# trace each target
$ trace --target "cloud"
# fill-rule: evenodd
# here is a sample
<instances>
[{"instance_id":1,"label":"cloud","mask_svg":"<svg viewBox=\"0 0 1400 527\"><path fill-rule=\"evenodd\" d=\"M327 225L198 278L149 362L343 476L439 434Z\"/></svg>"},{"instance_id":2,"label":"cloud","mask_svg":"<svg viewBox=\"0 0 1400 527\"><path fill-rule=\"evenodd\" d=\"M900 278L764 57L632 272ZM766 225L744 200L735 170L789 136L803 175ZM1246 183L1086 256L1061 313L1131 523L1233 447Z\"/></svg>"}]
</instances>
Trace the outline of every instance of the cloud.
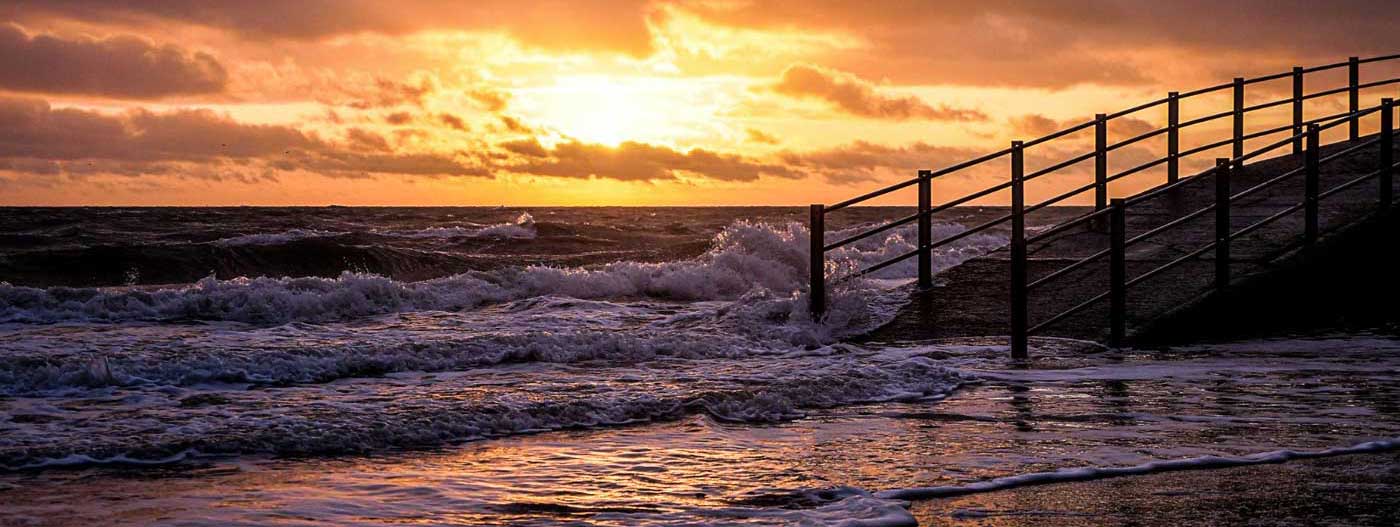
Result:
<instances>
[{"instance_id":1,"label":"cloud","mask_svg":"<svg viewBox=\"0 0 1400 527\"><path fill-rule=\"evenodd\" d=\"M469 131L469 127L465 121L461 118L451 114L444 113L437 115L441 123L454 130L465 132Z\"/></svg>"},{"instance_id":2,"label":"cloud","mask_svg":"<svg viewBox=\"0 0 1400 527\"><path fill-rule=\"evenodd\" d=\"M71 175L105 171L127 175L166 174L176 166L202 165L208 170L234 167L240 171L259 170L271 174L303 170L338 177L359 177L371 174L434 176L489 176L487 169L474 165L469 157L457 154L391 152L383 138L361 130L350 130L345 143L334 143L287 126L244 124L208 110L181 110L159 113L138 109L115 115L68 108L54 108L40 99L0 99L0 159L13 171L29 168L31 175L60 171Z\"/></svg>"},{"instance_id":3,"label":"cloud","mask_svg":"<svg viewBox=\"0 0 1400 527\"><path fill-rule=\"evenodd\" d=\"M0 24L0 89L34 93L92 95L115 98L150 99L170 96L218 93L225 89L228 77L224 68L213 56L200 52L191 52L172 45L157 45L147 40L132 36L63 38L45 34L30 34L16 24Z\"/></svg>"},{"instance_id":4,"label":"cloud","mask_svg":"<svg viewBox=\"0 0 1400 527\"><path fill-rule=\"evenodd\" d=\"M1028 114L1009 118L1008 124L1012 134L1021 139L1028 140L1040 137L1090 121L1093 116L1087 116L1081 119L1057 120L1038 114ZM1109 141L1118 141L1130 138L1159 129L1166 124L1158 125L1135 117L1123 116L1109 121L1107 128ZM1092 128L1066 136L1075 139L1093 141Z\"/></svg>"},{"instance_id":5,"label":"cloud","mask_svg":"<svg viewBox=\"0 0 1400 527\"><path fill-rule=\"evenodd\" d=\"M778 144L780 142L777 137L770 134L754 128L746 128L746 134L748 141L755 143L774 145Z\"/></svg>"},{"instance_id":6,"label":"cloud","mask_svg":"<svg viewBox=\"0 0 1400 527\"><path fill-rule=\"evenodd\" d=\"M413 115L408 112L393 112L385 116L385 122L392 125L405 125L411 123L413 120Z\"/></svg>"},{"instance_id":7,"label":"cloud","mask_svg":"<svg viewBox=\"0 0 1400 527\"><path fill-rule=\"evenodd\" d=\"M851 114L869 118L900 120L917 119L948 121L978 121L986 119L986 115L976 110L960 109L943 106L934 107L913 96L898 97L882 95L869 83L852 75L809 65L799 64L788 67L782 74L779 81L772 86L776 92L795 97L810 97L824 100Z\"/></svg>"},{"instance_id":8,"label":"cloud","mask_svg":"<svg viewBox=\"0 0 1400 527\"><path fill-rule=\"evenodd\" d=\"M118 23L133 26L162 22L179 22L223 30L251 40L279 39L314 40L359 33L398 35L434 30L503 31L530 46L556 50L605 50L641 56L650 53L652 41L647 22L650 0L606 0L591 2L562 2L554 0L504 0L463 2L439 0L304 0L293 2L270 0L189 0L174 2L118 2L107 0L8 0L12 13L41 14L104 24Z\"/></svg>"},{"instance_id":9,"label":"cloud","mask_svg":"<svg viewBox=\"0 0 1400 527\"><path fill-rule=\"evenodd\" d=\"M911 178L913 171L945 166L981 155L983 151L967 148L938 146L920 142L902 146L887 146L864 141L857 141L850 144L827 149L805 152L789 152L782 155L781 160L790 166L823 174L829 181L840 183L852 183L877 180L877 174L884 171L907 172Z\"/></svg>"},{"instance_id":10,"label":"cloud","mask_svg":"<svg viewBox=\"0 0 1400 527\"><path fill-rule=\"evenodd\" d=\"M499 112L505 108L508 102L509 98L508 94L499 91L486 89L471 90L467 95L487 110L491 112Z\"/></svg>"},{"instance_id":11,"label":"cloud","mask_svg":"<svg viewBox=\"0 0 1400 527\"><path fill-rule=\"evenodd\" d=\"M387 108L408 105L421 107L427 97L439 90L438 81L434 75L418 72L411 81L403 82L377 77L363 83L348 81L335 83L335 87L346 95L342 101L331 100L323 101L332 104L342 104L357 109Z\"/></svg>"},{"instance_id":12,"label":"cloud","mask_svg":"<svg viewBox=\"0 0 1400 527\"><path fill-rule=\"evenodd\" d=\"M723 181L755 181L761 176L793 178L802 176L782 165L763 163L732 154L724 154L698 148L685 151L674 150L667 147L634 142L624 142L616 147L571 141L561 143L548 150L535 143L517 141L501 145L509 150L527 156L523 162L503 168L512 172L563 178L608 178L629 181L658 181L678 179L687 174Z\"/></svg>"},{"instance_id":13,"label":"cloud","mask_svg":"<svg viewBox=\"0 0 1400 527\"><path fill-rule=\"evenodd\" d=\"M1238 0L1225 3L1209 0L1146 2L1135 0L1089 0L1071 3L1036 0L1000 0L987 2L874 0L866 2L703 2L685 3L685 10L717 26L776 32L797 28L809 34L846 35L862 43L849 49L833 49L819 57L822 64L868 78L887 78L898 84L935 84L1017 86L1060 88L1081 84L1132 86L1159 84L1183 87L1224 79L1241 72L1268 73L1284 71L1295 62L1329 62L1348 55L1384 55L1400 47L1400 34L1393 30L1400 21L1400 14L1388 0L1336 0L1319 9L1319 3L1302 0Z\"/></svg>"}]
</instances>

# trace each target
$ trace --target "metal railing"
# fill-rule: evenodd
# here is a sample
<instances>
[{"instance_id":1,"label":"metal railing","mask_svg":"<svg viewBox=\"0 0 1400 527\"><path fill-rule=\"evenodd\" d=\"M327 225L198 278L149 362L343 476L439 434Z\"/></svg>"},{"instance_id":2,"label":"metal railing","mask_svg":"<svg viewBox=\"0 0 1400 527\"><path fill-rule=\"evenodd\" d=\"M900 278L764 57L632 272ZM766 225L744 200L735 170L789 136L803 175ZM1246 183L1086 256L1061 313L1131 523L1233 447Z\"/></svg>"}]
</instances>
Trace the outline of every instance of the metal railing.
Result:
<instances>
[{"instance_id":1,"label":"metal railing","mask_svg":"<svg viewBox=\"0 0 1400 527\"><path fill-rule=\"evenodd\" d=\"M1381 135L1375 139L1345 149L1344 154L1378 142L1388 145L1393 136L1392 100L1364 110L1359 107L1360 90L1399 83L1400 77L1361 84L1359 71L1362 64L1400 59L1400 55L1387 55L1306 68L1296 66L1292 71L1226 83L1168 96L1110 114L1097 114L1094 119L1029 141L1013 141L1010 147L937 170L920 170L916 177L828 206L810 205L811 263L809 306L814 316L820 316L826 308L826 252L910 223L918 222L918 244L914 250L831 279L839 282L861 277L918 256L918 288L932 287L932 250L1010 221L1011 346L1013 357L1026 358L1029 335L1107 298L1112 301L1111 342L1122 342L1126 288L1215 249L1219 288L1228 282L1228 242L1302 208L1309 216L1306 240L1316 239L1316 201L1329 194L1316 194L1316 165L1339 158L1339 153L1317 160L1319 132L1346 123L1350 141L1360 138L1360 119L1371 113L1381 113ZM1197 175L1217 175L1217 202L1130 239L1122 239L1125 209L1176 188L1189 179L1179 178L1182 158L1230 145L1233 156ZM1129 281L1124 268L1126 247L1212 211L1216 210L1217 236L1211 244ZM1027 300L1030 290L1103 257L1109 257L1112 289L1034 326L1029 326ZM1108 220L1111 246L1030 283L1026 282L1026 247L1081 224ZM826 244L825 215L912 186L918 186L918 212ZM1309 176L1310 196L1297 206L1235 233L1228 232L1228 204L1302 172ZM932 216L938 213L1008 189L1012 197L1009 213L938 240L932 240ZM1229 195L1228 174L1248 161L1291 144L1293 154L1306 153L1305 165L1233 196ZM933 206L931 184L934 179L1009 157L1010 179ZM1095 149L1027 174L1024 168L1025 150L1093 127ZM1030 206L1025 205L1024 183L1093 159L1094 180ZM1025 215L1093 190L1095 210L1055 225L1027 239L1025 231ZM1109 143L1107 131L1109 122L1164 104L1167 111L1167 126ZM1107 157L1112 151L1166 134L1166 155L1109 175ZM1110 200L1107 184L1164 164L1167 171L1165 184L1127 199ZM1230 89L1232 109L1181 122L1180 101ZM1231 118L1231 136L1181 151L1180 130L1227 117ZM1292 77L1292 96L1246 107L1245 86ZM1245 116L1252 112L1291 104L1291 124L1245 133ZM1304 101L1347 93L1348 111L1305 120ZM1345 87L1304 93L1306 75L1346 67L1349 79ZM1391 149L1382 147L1381 169L1344 185L1343 189L1379 175L1382 207L1391 203ZM1246 154L1246 141L1291 132L1289 136Z\"/></svg>"}]
</instances>

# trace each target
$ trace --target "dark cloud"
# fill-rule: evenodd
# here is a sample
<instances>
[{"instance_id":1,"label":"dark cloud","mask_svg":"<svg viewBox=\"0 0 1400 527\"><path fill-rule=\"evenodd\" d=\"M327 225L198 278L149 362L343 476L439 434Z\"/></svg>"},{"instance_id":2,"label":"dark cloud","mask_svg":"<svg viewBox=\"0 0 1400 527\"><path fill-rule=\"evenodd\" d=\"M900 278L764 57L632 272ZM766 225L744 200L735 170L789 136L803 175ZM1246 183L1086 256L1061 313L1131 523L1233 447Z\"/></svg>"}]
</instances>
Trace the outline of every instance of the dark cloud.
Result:
<instances>
[{"instance_id":1,"label":"dark cloud","mask_svg":"<svg viewBox=\"0 0 1400 527\"><path fill-rule=\"evenodd\" d=\"M54 109L44 101L28 99L0 99L0 158L12 167L57 165L70 174L102 170L131 175L166 173L179 162L201 164L216 170L220 167L235 166L262 168L270 172L307 171L328 175L356 177L370 174L487 176L489 172L456 155L391 152L383 138L361 130L350 130L346 143L334 143L286 126L244 124L207 110L182 110L160 113L137 109L116 116L75 109Z\"/></svg>"},{"instance_id":2,"label":"dark cloud","mask_svg":"<svg viewBox=\"0 0 1400 527\"><path fill-rule=\"evenodd\" d=\"M802 176L781 165L762 163L735 155L718 153L698 148L687 151L678 151L666 147L626 141L616 147L570 141L556 145L551 149L538 149L520 142L511 143L503 147L528 156L524 162L508 167L509 171L543 176L573 178L608 178L629 181L659 181L676 179L683 174L691 174L722 181L753 181L762 176L793 178Z\"/></svg>"},{"instance_id":3,"label":"dark cloud","mask_svg":"<svg viewBox=\"0 0 1400 527\"><path fill-rule=\"evenodd\" d=\"M1027 114L1010 118L1008 122L1010 131L1016 138L1030 140L1091 121L1093 116L1086 116L1085 118L1060 121L1038 114ZM1117 141L1130 138L1159 129L1165 125L1154 124L1145 120L1129 116L1124 116L1109 120L1107 128L1109 141ZM1067 140L1093 140L1093 128L1086 128L1085 130L1066 136Z\"/></svg>"},{"instance_id":4,"label":"dark cloud","mask_svg":"<svg viewBox=\"0 0 1400 527\"><path fill-rule=\"evenodd\" d=\"M15 24L0 24L0 89L23 92L92 95L105 97L146 99L178 95L209 94L223 91L227 83L227 72L215 58L202 52L191 52L172 45L157 45L147 40L131 36L117 36L100 39L83 37L65 38L44 34L31 34Z\"/></svg>"},{"instance_id":5,"label":"dark cloud","mask_svg":"<svg viewBox=\"0 0 1400 527\"><path fill-rule=\"evenodd\" d=\"M850 183L875 180L879 171L907 171L911 177L916 170L950 165L986 153L979 150L957 147L945 147L919 142L904 146L888 146L862 141L857 141L851 144L817 151L784 153L780 159L790 166L823 174L828 180L839 183Z\"/></svg>"},{"instance_id":6,"label":"dark cloud","mask_svg":"<svg viewBox=\"0 0 1400 527\"><path fill-rule=\"evenodd\" d=\"M437 80L431 76L425 75L412 82L404 82L381 78L375 78L372 83L359 84L343 83L337 85L338 90L344 92L342 97L322 100L329 104L341 104L357 109L388 108L406 105L422 106L425 98L438 90Z\"/></svg>"},{"instance_id":7,"label":"dark cloud","mask_svg":"<svg viewBox=\"0 0 1400 527\"><path fill-rule=\"evenodd\" d=\"M776 92L791 96L817 98L825 101L850 114L865 117L896 120L921 119L947 121L978 121L986 119L986 115L976 110L952 108L942 105L934 107L913 96L889 96L880 94L872 84L851 75L814 66L798 64L787 68L772 87Z\"/></svg>"},{"instance_id":8,"label":"dark cloud","mask_svg":"<svg viewBox=\"0 0 1400 527\"><path fill-rule=\"evenodd\" d=\"M241 0L121 1L105 0L9 0L0 12L14 19L19 16L57 16L101 24L139 25L174 21L226 30L249 39L269 38L307 40L358 33L404 34L428 30L504 30L528 45L550 49L615 51L641 56L651 51L651 35L647 26L648 0L605 0L601 2L564 2L552 0L471 1L437 0L304 0L292 2L273 0Z\"/></svg>"},{"instance_id":9,"label":"dark cloud","mask_svg":"<svg viewBox=\"0 0 1400 527\"><path fill-rule=\"evenodd\" d=\"M1330 62L1348 55L1383 55L1400 48L1400 13L1389 0L1340 0L1323 3L1305 0L1185 0L1149 3L1139 0L1090 0L1071 2L1035 0L996 0L973 2L958 0L841 2L820 0L811 2L737 2L689 3L685 8L714 23L735 27L777 30L800 28L810 31L845 33L861 40L863 45L827 53L821 63L868 78L887 78L899 84L939 84L1062 87L1085 83L1112 85L1193 85L1236 75L1284 71L1294 63Z\"/></svg>"},{"instance_id":10,"label":"dark cloud","mask_svg":"<svg viewBox=\"0 0 1400 527\"><path fill-rule=\"evenodd\" d=\"M385 122L394 125L404 125L413 121L413 115L408 112L393 112L385 116Z\"/></svg>"},{"instance_id":11,"label":"dark cloud","mask_svg":"<svg viewBox=\"0 0 1400 527\"><path fill-rule=\"evenodd\" d=\"M492 90L481 89L468 92L468 96L487 110L493 112L499 112L505 108L509 99L508 93Z\"/></svg>"},{"instance_id":12,"label":"dark cloud","mask_svg":"<svg viewBox=\"0 0 1400 527\"><path fill-rule=\"evenodd\" d=\"M469 128L466 122L461 118L451 114L443 113L438 115L440 121L449 128L459 131L469 131Z\"/></svg>"}]
</instances>

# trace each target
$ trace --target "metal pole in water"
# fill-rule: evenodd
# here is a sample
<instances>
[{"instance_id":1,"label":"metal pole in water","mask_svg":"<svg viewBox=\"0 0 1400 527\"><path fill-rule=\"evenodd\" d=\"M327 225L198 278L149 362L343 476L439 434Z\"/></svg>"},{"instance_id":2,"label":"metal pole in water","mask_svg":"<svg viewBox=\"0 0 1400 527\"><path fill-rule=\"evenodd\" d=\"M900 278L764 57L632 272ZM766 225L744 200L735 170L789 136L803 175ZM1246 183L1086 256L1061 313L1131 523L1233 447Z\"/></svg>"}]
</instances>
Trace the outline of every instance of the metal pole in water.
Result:
<instances>
[{"instance_id":1,"label":"metal pole in water","mask_svg":"<svg viewBox=\"0 0 1400 527\"><path fill-rule=\"evenodd\" d=\"M1293 122L1292 133L1295 137L1292 145L1294 154L1299 154L1303 152L1303 139L1301 135L1303 131L1304 83L1304 72L1302 67L1294 66L1292 73L1293 88L1292 107L1292 118Z\"/></svg>"},{"instance_id":2,"label":"metal pole in water","mask_svg":"<svg viewBox=\"0 0 1400 527\"><path fill-rule=\"evenodd\" d=\"M1012 228L1010 246L1010 311L1011 333L1010 343L1013 360L1028 360L1028 329L1026 263L1026 244L1024 230L1024 162L1023 142L1014 140L1011 145L1011 220Z\"/></svg>"},{"instance_id":3,"label":"metal pole in water","mask_svg":"<svg viewBox=\"0 0 1400 527\"><path fill-rule=\"evenodd\" d=\"M918 226L918 277L917 288L926 290L932 286L932 266L930 246L932 242L931 237L931 219L930 215L931 203L931 171L925 170L920 170L918 188L918 209L919 213Z\"/></svg>"},{"instance_id":4,"label":"metal pole in water","mask_svg":"<svg viewBox=\"0 0 1400 527\"><path fill-rule=\"evenodd\" d=\"M1318 200L1320 169L1319 128L1317 124L1309 124L1307 134L1307 150L1305 156L1305 198L1304 202L1305 216L1305 229L1304 244L1308 247L1313 246L1318 237Z\"/></svg>"},{"instance_id":5,"label":"metal pole in water","mask_svg":"<svg viewBox=\"0 0 1400 527\"><path fill-rule=\"evenodd\" d=\"M1230 178L1231 168L1229 159L1218 158L1216 162L1215 182L1215 289L1219 292L1223 292L1228 286L1230 278L1230 250L1229 246L1230 226L1229 201L1230 193Z\"/></svg>"},{"instance_id":6,"label":"metal pole in water","mask_svg":"<svg viewBox=\"0 0 1400 527\"><path fill-rule=\"evenodd\" d=\"M809 233L810 237L810 265L809 308L814 320L820 317L826 310L826 297L824 273L825 269L824 250L824 204L811 204L810 211Z\"/></svg>"},{"instance_id":7,"label":"metal pole in water","mask_svg":"<svg viewBox=\"0 0 1400 527\"><path fill-rule=\"evenodd\" d=\"M1348 62L1349 86L1348 84L1349 111L1354 115L1359 110L1359 57L1349 57ZM1349 136L1351 140L1356 140L1359 136L1359 116L1352 115L1349 124Z\"/></svg>"},{"instance_id":8,"label":"metal pole in water","mask_svg":"<svg viewBox=\"0 0 1400 527\"><path fill-rule=\"evenodd\" d=\"M1107 203L1107 123L1106 114L1095 114L1095 136L1096 140L1095 157L1095 210L1100 210L1106 207Z\"/></svg>"},{"instance_id":9,"label":"metal pole in water","mask_svg":"<svg viewBox=\"0 0 1400 527\"><path fill-rule=\"evenodd\" d=\"M1244 78L1234 78L1233 89L1233 141L1232 158L1238 159L1244 155L1244 117L1245 89Z\"/></svg>"},{"instance_id":10,"label":"metal pole in water","mask_svg":"<svg viewBox=\"0 0 1400 527\"><path fill-rule=\"evenodd\" d=\"M1126 207L1124 198L1116 198L1111 201L1110 208L1110 328L1110 347L1122 347L1126 332Z\"/></svg>"},{"instance_id":11,"label":"metal pole in water","mask_svg":"<svg viewBox=\"0 0 1400 527\"><path fill-rule=\"evenodd\" d=\"M1168 95L1168 115L1167 150L1167 184L1175 183L1179 176L1179 120L1180 116L1179 109L1180 104L1179 92L1172 91Z\"/></svg>"},{"instance_id":12,"label":"metal pole in water","mask_svg":"<svg viewBox=\"0 0 1400 527\"><path fill-rule=\"evenodd\" d=\"M1383 210L1389 209L1392 203L1394 162L1394 101L1390 98L1383 98L1381 104L1380 156L1379 196L1380 206Z\"/></svg>"}]
</instances>

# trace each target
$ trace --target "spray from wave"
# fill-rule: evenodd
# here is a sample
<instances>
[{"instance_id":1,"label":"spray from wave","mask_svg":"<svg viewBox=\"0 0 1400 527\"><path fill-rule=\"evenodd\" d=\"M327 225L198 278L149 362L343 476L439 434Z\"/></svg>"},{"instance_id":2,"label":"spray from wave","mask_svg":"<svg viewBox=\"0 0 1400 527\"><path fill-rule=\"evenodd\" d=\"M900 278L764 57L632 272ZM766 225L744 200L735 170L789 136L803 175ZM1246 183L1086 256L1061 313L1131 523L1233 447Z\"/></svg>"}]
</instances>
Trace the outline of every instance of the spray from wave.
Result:
<instances>
[{"instance_id":1,"label":"spray from wave","mask_svg":"<svg viewBox=\"0 0 1400 527\"><path fill-rule=\"evenodd\" d=\"M379 276L344 271L339 277L204 279L187 286L159 288L33 288L0 283L0 322L49 323L68 321L114 322L195 320L277 324L292 322L328 322L389 313L417 311L456 311L538 296L559 295L582 299L653 299L683 301L733 300L755 292L791 299L796 307L805 307L805 298L800 293L807 277L807 231L801 224L771 225L739 221L715 235L711 249L696 259L659 263L624 261L584 268L533 266L467 273L422 282L402 282ZM867 265L912 250L911 229L896 229L884 237L871 237L829 254L829 268L838 269ZM994 236L972 236L935 254L935 266L941 270L1003 243ZM862 285L854 285L834 292L835 322L849 322L841 306L870 300L861 294ZM873 278L907 279L914 274L914 262L906 261L875 274ZM523 234L532 220L524 215L516 223L484 228L498 234ZM939 230L958 232L962 226L940 224Z\"/></svg>"}]
</instances>

